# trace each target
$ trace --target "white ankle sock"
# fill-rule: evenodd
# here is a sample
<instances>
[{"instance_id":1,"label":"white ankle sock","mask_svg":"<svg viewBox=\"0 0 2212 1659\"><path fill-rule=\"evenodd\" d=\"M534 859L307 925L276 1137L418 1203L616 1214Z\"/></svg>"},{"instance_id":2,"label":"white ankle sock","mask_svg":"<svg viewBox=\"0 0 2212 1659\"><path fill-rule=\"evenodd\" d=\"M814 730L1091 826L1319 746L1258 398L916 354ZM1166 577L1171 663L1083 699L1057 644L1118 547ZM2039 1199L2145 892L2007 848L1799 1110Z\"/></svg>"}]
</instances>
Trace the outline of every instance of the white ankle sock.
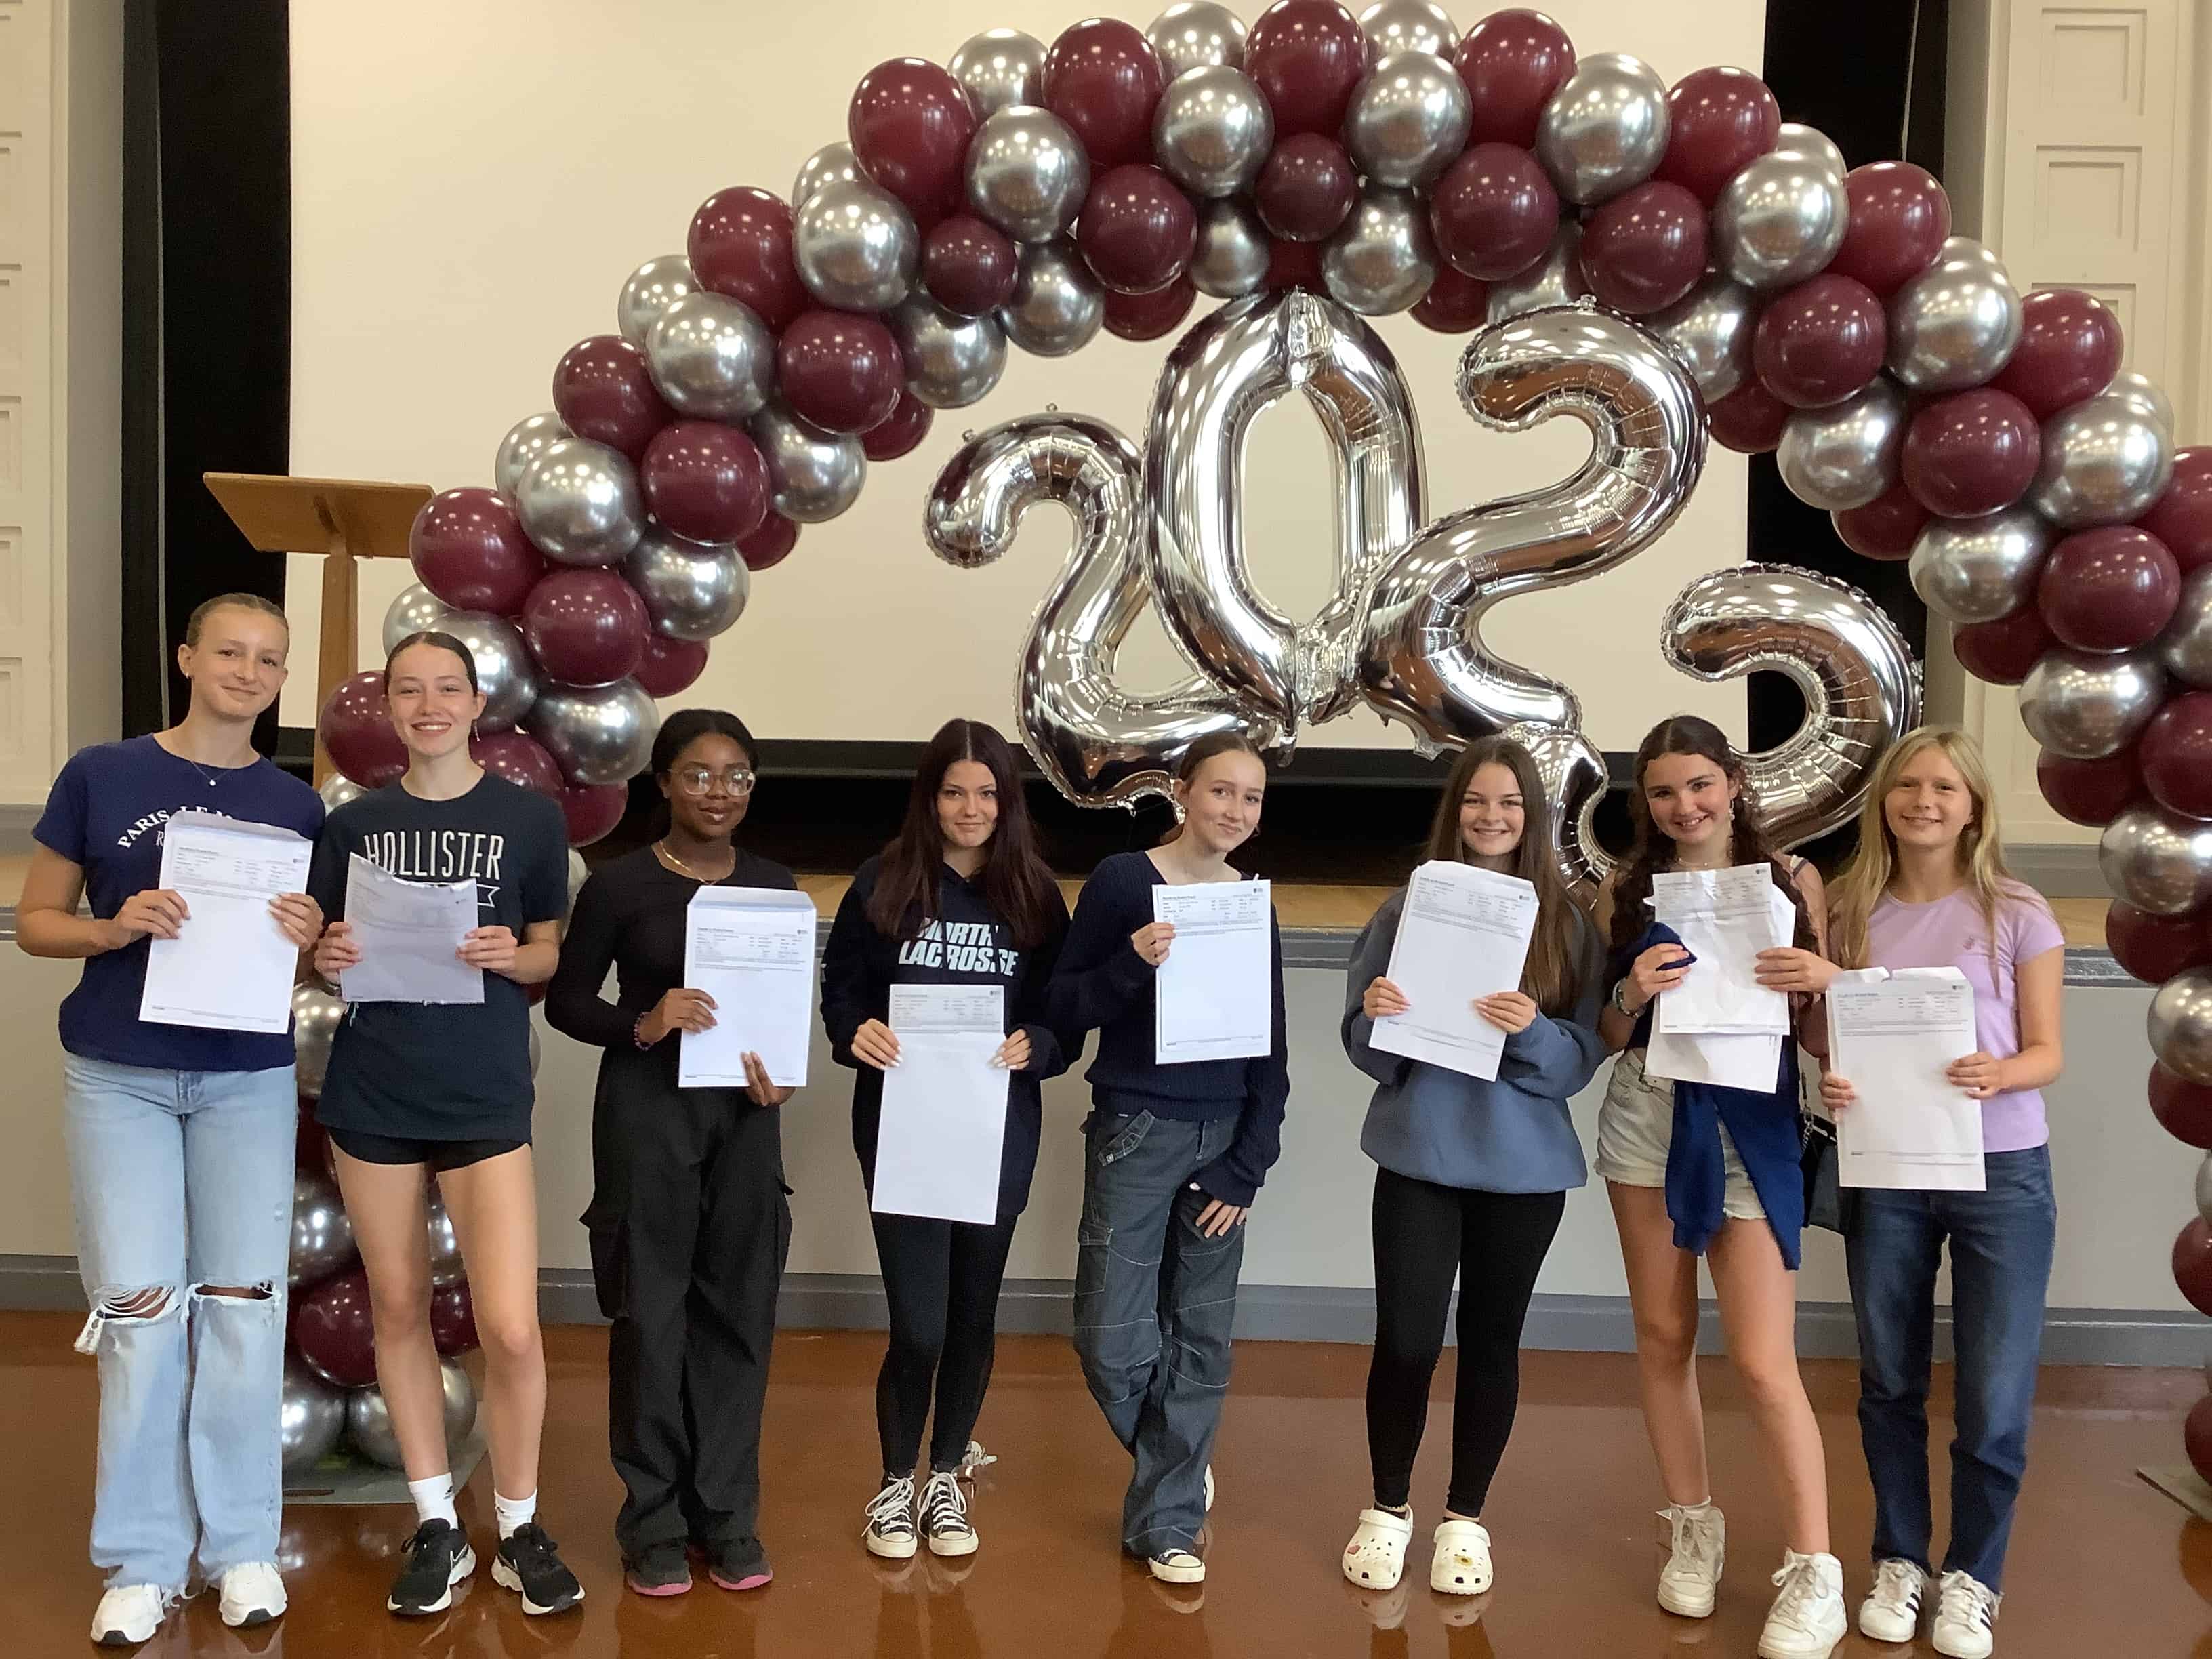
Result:
<instances>
[{"instance_id":1,"label":"white ankle sock","mask_svg":"<svg viewBox=\"0 0 2212 1659\"><path fill-rule=\"evenodd\" d=\"M450 1472L441 1472L436 1475L408 1482L408 1489L417 1512L418 1522L442 1520L449 1525L458 1528L459 1524L455 1506L453 1486Z\"/></svg>"},{"instance_id":2,"label":"white ankle sock","mask_svg":"<svg viewBox=\"0 0 2212 1659\"><path fill-rule=\"evenodd\" d=\"M537 1494L535 1491L521 1498L511 1499L495 1492L495 1504L499 1536L503 1540L509 1537L520 1527L529 1523L534 1519L537 1505Z\"/></svg>"}]
</instances>

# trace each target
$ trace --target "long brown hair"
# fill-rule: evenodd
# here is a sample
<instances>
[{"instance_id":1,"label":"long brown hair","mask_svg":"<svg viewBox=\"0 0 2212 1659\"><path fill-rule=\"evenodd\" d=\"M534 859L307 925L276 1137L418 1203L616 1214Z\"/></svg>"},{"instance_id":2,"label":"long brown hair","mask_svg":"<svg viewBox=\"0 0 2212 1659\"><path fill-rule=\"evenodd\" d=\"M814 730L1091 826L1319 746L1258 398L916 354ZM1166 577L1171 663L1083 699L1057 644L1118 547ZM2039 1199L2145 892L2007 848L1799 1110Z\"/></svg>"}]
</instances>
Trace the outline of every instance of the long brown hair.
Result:
<instances>
[{"instance_id":1,"label":"long brown hair","mask_svg":"<svg viewBox=\"0 0 2212 1659\"><path fill-rule=\"evenodd\" d=\"M1428 860L1470 861L1461 827L1461 805L1478 769L1486 765L1500 765L1511 771L1523 803L1524 829L1510 873L1534 884L1540 906L1520 988L1548 1015L1570 1012L1581 992L1579 939L1589 923L1559 873L1549 807L1534 758L1522 744L1510 738L1494 736L1477 739L1465 746L1446 781L1423 856Z\"/></svg>"},{"instance_id":2,"label":"long brown hair","mask_svg":"<svg viewBox=\"0 0 2212 1659\"><path fill-rule=\"evenodd\" d=\"M1637 752L1629 805L1634 836L1629 855L1614 877L1611 890L1609 944L1618 951L1640 938L1648 924L1648 900L1656 872L1673 866L1675 843L1654 824L1645 795L1645 776L1651 762L1665 755L1694 756L1711 761L1740 789L1731 808L1729 862L1733 866L1768 863L1776 885L1789 896L1796 914L1795 944L1807 951L1819 948L1808 909L1791 868L1756 826L1757 799L1742 760L1718 728L1698 716L1681 714L1662 720L1650 732Z\"/></svg>"},{"instance_id":3,"label":"long brown hair","mask_svg":"<svg viewBox=\"0 0 2212 1659\"><path fill-rule=\"evenodd\" d=\"M1055 893L1053 875L1037 850L1036 839L1010 745L996 729L981 722L956 718L942 726L927 746L917 769L901 830L884 848L866 915L873 927L889 938L914 939L935 920L945 850L937 811L937 795L951 765L963 761L979 763L990 771L998 796L998 815L980 875L985 901L1017 948L1028 949L1044 942Z\"/></svg>"}]
</instances>

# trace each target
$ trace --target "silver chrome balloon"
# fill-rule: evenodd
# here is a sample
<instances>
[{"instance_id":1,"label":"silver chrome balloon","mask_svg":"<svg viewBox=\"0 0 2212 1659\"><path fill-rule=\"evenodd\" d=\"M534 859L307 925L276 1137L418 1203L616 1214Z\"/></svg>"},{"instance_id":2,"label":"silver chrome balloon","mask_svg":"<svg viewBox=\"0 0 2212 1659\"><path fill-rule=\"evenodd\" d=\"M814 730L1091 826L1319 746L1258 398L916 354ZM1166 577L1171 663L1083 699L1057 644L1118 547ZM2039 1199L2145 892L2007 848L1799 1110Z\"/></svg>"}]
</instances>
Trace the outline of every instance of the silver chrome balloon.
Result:
<instances>
[{"instance_id":1,"label":"silver chrome balloon","mask_svg":"<svg viewBox=\"0 0 2212 1659\"><path fill-rule=\"evenodd\" d=\"M821 306L859 313L885 311L904 298L914 281L920 254L920 239L913 219L899 200L865 180L825 181L793 217L793 261L803 285Z\"/></svg>"},{"instance_id":2,"label":"silver chrome balloon","mask_svg":"<svg viewBox=\"0 0 2212 1659\"><path fill-rule=\"evenodd\" d=\"M345 777L342 773L334 770L317 789L327 812L333 811L368 792L362 786Z\"/></svg>"},{"instance_id":3,"label":"silver chrome balloon","mask_svg":"<svg viewBox=\"0 0 2212 1659\"><path fill-rule=\"evenodd\" d=\"M1630 54L1608 52L1582 58L1547 104L1540 118L1534 150L1565 200L1584 206L1599 204L1650 178L1664 155L1672 128L1667 85L1650 64Z\"/></svg>"},{"instance_id":4,"label":"silver chrome balloon","mask_svg":"<svg viewBox=\"0 0 2212 1659\"><path fill-rule=\"evenodd\" d=\"M347 1006L336 994L311 981L295 987L291 1000L297 1091L303 1098L319 1097L325 1079L332 1040Z\"/></svg>"},{"instance_id":5,"label":"silver chrome balloon","mask_svg":"<svg viewBox=\"0 0 2212 1659\"><path fill-rule=\"evenodd\" d=\"M734 422L746 418L763 406L775 382L776 337L754 312L740 301L718 293L702 291L672 301L653 325L644 346L648 371L657 389L675 411L696 418Z\"/></svg>"},{"instance_id":6,"label":"silver chrome balloon","mask_svg":"<svg viewBox=\"0 0 2212 1659\"><path fill-rule=\"evenodd\" d=\"M803 163L794 180L789 203L794 212L805 207L817 191L829 183L868 182L850 143L840 140L822 146Z\"/></svg>"},{"instance_id":7,"label":"silver chrome balloon","mask_svg":"<svg viewBox=\"0 0 2212 1659\"><path fill-rule=\"evenodd\" d=\"M1071 128L1057 116L1041 107L1018 106L1000 109L983 120L972 138L966 160L967 200L976 215L1019 242L1047 242L1073 227L1089 191L1091 172L1086 151Z\"/></svg>"},{"instance_id":8,"label":"silver chrome balloon","mask_svg":"<svg viewBox=\"0 0 2212 1659\"><path fill-rule=\"evenodd\" d=\"M1302 723L1324 721L1356 703L1360 690L1352 673L1370 581L1423 521L1419 431L1411 392L1391 351L1368 325L1328 299L1294 289L1232 303L1193 326L1171 351L1154 390L1145 462L1152 589L1171 638L1238 704L1268 714L1293 741ZM1334 592L1311 621L1297 625L1254 590L1243 543L1241 461L1253 422L1275 401L1296 392L1312 406L1333 449L1341 486Z\"/></svg>"},{"instance_id":9,"label":"silver chrome balloon","mask_svg":"<svg viewBox=\"0 0 2212 1659\"><path fill-rule=\"evenodd\" d=\"M1718 681L1762 671L1779 672L1797 686L1807 708L1798 729L1780 744L1743 757L1758 828L1777 847L1791 848L1840 827L1856 816L1881 753L1919 722L1922 683L1909 646L1895 623L1869 595L1834 577L1780 565L1741 564L1693 580L1676 599L1661 624L1661 648L1673 665L1703 681Z\"/></svg>"},{"instance_id":10,"label":"silver chrome balloon","mask_svg":"<svg viewBox=\"0 0 2212 1659\"><path fill-rule=\"evenodd\" d=\"M2194 1195L2199 1215L2209 1227L2212 1227L2212 1152L2208 1152L2199 1166L2194 1186ZM2212 1375L2207 1375L2208 1387L2212 1387Z\"/></svg>"},{"instance_id":11,"label":"silver chrome balloon","mask_svg":"<svg viewBox=\"0 0 2212 1659\"><path fill-rule=\"evenodd\" d=\"M1003 374L1006 358L1005 331L994 316L964 318L951 312L927 293L917 290L885 318L902 354L908 389L919 401L934 409L953 409L975 403L994 388Z\"/></svg>"},{"instance_id":12,"label":"silver chrome balloon","mask_svg":"<svg viewBox=\"0 0 2212 1659\"><path fill-rule=\"evenodd\" d=\"M381 625L380 639L387 656L398 642L412 634L438 628L452 609L419 581L402 589L388 607Z\"/></svg>"},{"instance_id":13,"label":"silver chrome balloon","mask_svg":"<svg viewBox=\"0 0 2212 1659\"><path fill-rule=\"evenodd\" d=\"M2101 395L2118 398L2139 410L2158 423L2169 435L2175 428L2175 412L2170 398L2154 381L2139 371L2124 370L2115 376Z\"/></svg>"},{"instance_id":14,"label":"silver chrome balloon","mask_svg":"<svg viewBox=\"0 0 2212 1659\"><path fill-rule=\"evenodd\" d=\"M691 641L708 641L729 629L742 614L749 594L749 569L732 547L691 541L656 526L649 528L624 564L623 574L642 599L656 630L665 636Z\"/></svg>"},{"instance_id":15,"label":"silver chrome balloon","mask_svg":"<svg viewBox=\"0 0 2212 1659\"><path fill-rule=\"evenodd\" d=\"M1610 778L1605 757L1581 730L1534 723L1508 726L1499 734L1521 744L1534 759L1553 832L1559 869L1580 903L1594 905L1599 887L1618 862L1604 848L1595 831L1595 816L1607 793Z\"/></svg>"},{"instance_id":16,"label":"silver chrome balloon","mask_svg":"<svg viewBox=\"0 0 2212 1659\"><path fill-rule=\"evenodd\" d=\"M1916 592L1931 611L1956 624L1966 625L1997 620L2034 601L2036 582L2051 537L2048 525L2033 510L2017 505L1982 517L1963 520L1932 519L1917 538L1910 560L1910 579Z\"/></svg>"},{"instance_id":17,"label":"silver chrome balloon","mask_svg":"<svg viewBox=\"0 0 2212 1659\"><path fill-rule=\"evenodd\" d=\"M2155 647L2165 668L2180 680L2197 688L2212 688L2212 564L2198 568L2185 577L2177 611Z\"/></svg>"},{"instance_id":18,"label":"silver chrome balloon","mask_svg":"<svg viewBox=\"0 0 2212 1659\"><path fill-rule=\"evenodd\" d=\"M1932 266L1901 286L1888 301L1887 363L1891 373L1909 388L1923 392L1957 391L1982 385L2001 372L2016 348L2024 325L2021 298L2004 270L1983 245L1971 238L1954 235L1946 240Z\"/></svg>"},{"instance_id":19,"label":"silver chrome balloon","mask_svg":"<svg viewBox=\"0 0 2212 1659\"><path fill-rule=\"evenodd\" d=\"M496 451L494 465L495 484L499 492L511 501L517 495L521 478L528 468L547 447L572 435L557 414L548 411L525 417L507 431Z\"/></svg>"},{"instance_id":20,"label":"silver chrome balloon","mask_svg":"<svg viewBox=\"0 0 2212 1659\"><path fill-rule=\"evenodd\" d=\"M1460 32L1448 12L1431 0L1376 0L1358 13L1358 20L1370 42L1370 62L1376 63L1401 51L1417 51L1450 61L1461 40Z\"/></svg>"},{"instance_id":21,"label":"silver chrome balloon","mask_svg":"<svg viewBox=\"0 0 2212 1659\"><path fill-rule=\"evenodd\" d=\"M457 1449L465 1443L476 1430L478 1401L471 1376L458 1358L446 1356L441 1361L443 1425L449 1449Z\"/></svg>"},{"instance_id":22,"label":"silver chrome balloon","mask_svg":"<svg viewBox=\"0 0 2212 1659\"><path fill-rule=\"evenodd\" d=\"M2147 1023L2150 1042L2160 1063L2191 1084L2212 1086L2212 969L2198 968L2177 975L2160 987L2152 998Z\"/></svg>"},{"instance_id":23,"label":"silver chrome balloon","mask_svg":"<svg viewBox=\"0 0 2212 1659\"><path fill-rule=\"evenodd\" d=\"M1342 126L1345 148L1370 182L1398 188L1420 188L1433 183L1465 148L1472 120L1472 104L1466 83L1451 64L1426 52L1401 51L1376 63L1356 92Z\"/></svg>"},{"instance_id":24,"label":"silver chrome balloon","mask_svg":"<svg viewBox=\"0 0 2212 1659\"><path fill-rule=\"evenodd\" d=\"M646 767L659 722L654 701L631 678L598 687L544 686L526 724L528 731L550 752L569 781L581 785L607 785L625 782Z\"/></svg>"},{"instance_id":25,"label":"silver chrome balloon","mask_svg":"<svg viewBox=\"0 0 2212 1659\"><path fill-rule=\"evenodd\" d=\"M1771 153L1753 160L1731 178L1712 205L1711 244L1717 264L1732 278L1754 289L1771 290L1799 283L1823 270L1842 243L1849 222L1849 201L1842 175L1802 155Z\"/></svg>"},{"instance_id":26,"label":"silver chrome balloon","mask_svg":"<svg viewBox=\"0 0 2212 1659\"><path fill-rule=\"evenodd\" d=\"M568 566L611 565L627 555L644 527L644 509L641 489L633 466L620 452L592 441L568 437L547 446L523 473L514 492L515 510L530 540L550 562Z\"/></svg>"},{"instance_id":27,"label":"silver chrome balloon","mask_svg":"<svg viewBox=\"0 0 2212 1659\"><path fill-rule=\"evenodd\" d=\"M1288 749L1277 726L1195 672L1162 691L1137 695L1121 690L1115 667L1118 651L1151 601L1142 546L1146 534L1142 458L1125 435L1086 416L1031 415L1003 423L965 442L939 472L925 509L925 535L940 558L965 569L988 565L1007 553L1030 507L1044 501L1064 505L1075 522L1071 550L1033 617L1018 670L1015 702L1020 735L1044 774L1066 797L1082 805L1133 806L1148 794L1171 799L1174 768L1191 743L1217 732L1242 732L1266 749Z\"/></svg>"},{"instance_id":28,"label":"silver chrome balloon","mask_svg":"<svg viewBox=\"0 0 2212 1659\"><path fill-rule=\"evenodd\" d=\"M343 1423L348 1440L369 1462L394 1469L404 1467L402 1453L386 1401L379 1388L371 1385L346 1392L343 1407ZM474 1431L477 1414L477 1397L472 1379L457 1359L441 1359L442 1421L448 1449L458 1449Z\"/></svg>"},{"instance_id":29,"label":"silver chrome balloon","mask_svg":"<svg viewBox=\"0 0 2212 1659\"><path fill-rule=\"evenodd\" d=\"M476 723L477 730L486 734L511 729L526 714L538 693L534 666L519 629L504 619L484 612L453 611L440 626L467 648L475 665L477 687L487 701Z\"/></svg>"},{"instance_id":30,"label":"silver chrome balloon","mask_svg":"<svg viewBox=\"0 0 2212 1659\"><path fill-rule=\"evenodd\" d=\"M1783 123L1778 130L1775 148L1768 153L1809 160L1841 179L1850 171L1841 149L1822 131L1802 123Z\"/></svg>"},{"instance_id":31,"label":"silver chrome balloon","mask_svg":"<svg viewBox=\"0 0 2212 1659\"><path fill-rule=\"evenodd\" d=\"M1096 336L1104 319L1104 289L1072 244L1064 240L1033 243L1020 249L1018 280L1010 301L994 313L1007 338L1022 349L1041 357L1060 357L1079 350Z\"/></svg>"},{"instance_id":32,"label":"silver chrome balloon","mask_svg":"<svg viewBox=\"0 0 2212 1659\"><path fill-rule=\"evenodd\" d=\"M425 1206L430 1283L434 1287L446 1287L461 1283L466 1277L466 1269L455 1230L441 1194L434 1186Z\"/></svg>"},{"instance_id":33,"label":"silver chrome balloon","mask_svg":"<svg viewBox=\"0 0 2212 1659\"><path fill-rule=\"evenodd\" d=\"M307 1470L336 1449L347 1425L347 1391L325 1382L296 1356L288 1355L284 1359L279 1419L281 1468L287 1476Z\"/></svg>"},{"instance_id":34,"label":"silver chrome balloon","mask_svg":"<svg viewBox=\"0 0 2212 1659\"><path fill-rule=\"evenodd\" d=\"M649 259L637 268L624 283L617 301L617 331L631 344L643 349L652 325L676 301L701 289L686 255L669 254Z\"/></svg>"},{"instance_id":35,"label":"silver chrome balloon","mask_svg":"<svg viewBox=\"0 0 2212 1659\"><path fill-rule=\"evenodd\" d=\"M353 1229L335 1177L323 1168L295 1170L288 1263L288 1285L294 1291L311 1287L352 1267L358 1259Z\"/></svg>"},{"instance_id":36,"label":"silver chrome balloon","mask_svg":"<svg viewBox=\"0 0 2212 1659\"><path fill-rule=\"evenodd\" d=\"M1239 70L1222 66L1192 69L1171 81L1156 107L1153 122L1154 149L1158 164L1185 190L1203 198L1225 198L1249 189L1267 157L1274 137L1271 108L1255 84Z\"/></svg>"},{"instance_id":37,"label":"silver chrome balloon","mask_svg":"<svg viewBox=\"0 0 2212 1659\"><path fill-rule=\"evenodd\" d=\"M2173 813L2146 801L2126 808L2103 830L2099 843L2099 869L2106 884L2122 901L2149 914L2184 916L2212 898L2212 823Z\"/></svg>"},{"instance_id":38,"label":"silver chrome balloon","mask_svg":"<svg viewBox=\"0 0 2212 1659\"><path fill-rule=\"evenodd\" d=\"M1753 291L1715 271L1675 304L1638 319L1643 326L1658 337L1689 371L1706 404L1715 403L1739 388L1752 373L1752 343L1760 307Z\"/></svg>"},{"instance_id":39,"label":"silver chrome balloon","mask_svg":"<svg viewBox=\"0 0 2212 1659\"><path fill-rule=\"evenodd\" d=\"M2115 755L2139 735L2164 699L2165 673L2150 651L2095 654L2055 646L2038 659L2018 691L2021 717L2041 747L2065 758L2087 760Z\"/></svg>"},{"instance_id":40,"label":"silver chrome balloon","mask_svg":"<svg viewBox=\"0 0 2212 1659\"><path fill-rule=\"evenodd\" d=\"M1777 453L1778 467L1785 483L1802 500L1828 511L1838 511L1869 504L1895 483L1906 418L1905 401L1893 384L1879 376L1863 390L1842 402L1820 409L1794 411L1787 420Z\"/></svg>"},{"instance_id":41,"label":"silver chrome balloon","mask_svg":"<svg viewBox=\"0 0 2212 1659\"><path fill-rule=\"evenodd\" d=\"M1536 310L1570 304L1586 296L1589 291L1579 263L1580 222L1571 215L1563 217L1542 258L1517 276L1490 284L1486 298L1486 322L1493 326Z\"/></svg>"},{"instance_id":42,"label":"silver chrome balloon","mask_svg":"<svg viewBox=\"0 0 2212 1659\"><path fill-rule=\"evenodd\" d=\"M1146 30L1146 38L1161 60L1170 81L1195 68L1215 65L1241 70L1248 30L1244 21L1228 7L1206 0L1183 0L1163 11Z\"/></svg>"},{"instance_id":43,"label":"silver chrome balloon","mask_svg":"<svg viewBox=\"0 0 2212 1659\"><path fill-rule=\"evenodd\" d=\"M866 459L859 437L824 432L773 400L748 422L747 429L766 463L771 489L771 503L777 514L797 523L823 523L844 513L858 499L865 482Z\"/></svg>"},{"instance_id":44,"label":"silver chrome balloon","mask_svg":"<svg viewBox=\"0 0 2212 1659\"><path fill-rule=\"evenodd\" d=\"M1420 301L1435 281L1437 258L1424 203L1410 191L1365 182L1348 217L1322 246L1322 275L1332 299L1363 316L1385 315L1407 310Z\"/></svg>"},{"instance_id":45,"label":"silver chrome balloon","mask_svg":"<svg viewBox=\"0 0 2212 1659\"><path fill-rule=\"evenodd\" d=\"M1265 287L1272 255L1270 239L1250 203L1238 200L1216 200L1199 204L1197 240L1188 273L1200 293L1218 299L1236 299L1256 293Z\"/></svg>"},{"instance_id":46,"label":"silver chrome balloon","mask_svg":"<svg viewBox=\"0 0 2212 1659\"><path fill-rule=\"evenodd\" d=\"M2050 416L2041 426L2041 463L2027 500L2052 522L2067 530L2130 522L2148 510L2172 479L2175 459L2170 429L2134 401L2106 394L2085 400Z\"/></svg>"},{"instance_id":47,"label":"silver chrome balloon","mask_svg":"<svg viewBox=\"0 0 2212 1659\"><path fill-rule=\"evenodd\" d=\"M948 70L966 91L979 122L1011 106L1040 106L1042 99L1042 70L1048 50L1042 41L1020 30L1000 27L984 31L964 41L947 63Z\"/></svg>"}]
</instances>

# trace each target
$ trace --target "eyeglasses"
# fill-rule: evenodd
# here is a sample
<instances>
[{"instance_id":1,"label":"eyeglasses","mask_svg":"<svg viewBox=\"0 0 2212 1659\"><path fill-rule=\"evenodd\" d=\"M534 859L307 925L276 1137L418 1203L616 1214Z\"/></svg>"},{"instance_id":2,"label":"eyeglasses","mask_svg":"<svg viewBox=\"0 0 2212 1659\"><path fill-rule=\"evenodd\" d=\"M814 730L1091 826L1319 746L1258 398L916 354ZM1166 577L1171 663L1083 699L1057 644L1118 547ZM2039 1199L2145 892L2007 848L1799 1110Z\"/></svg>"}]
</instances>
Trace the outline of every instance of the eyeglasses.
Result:
<instances>
[{"instance_id":1,"label":"eyeglasses","mask_svg":"<svg viewBox=\"0 0 2212 1659\"><path fill-rule=\"evenodd\" d=\"M701 797L711 793L718 784L722 792L734 797L747 797L753 791L757 775L749 768L733 768L716 774L702 767L693 767L677 773L674 779L678 787L686 796Z\"/></svg>"}]
</instances>

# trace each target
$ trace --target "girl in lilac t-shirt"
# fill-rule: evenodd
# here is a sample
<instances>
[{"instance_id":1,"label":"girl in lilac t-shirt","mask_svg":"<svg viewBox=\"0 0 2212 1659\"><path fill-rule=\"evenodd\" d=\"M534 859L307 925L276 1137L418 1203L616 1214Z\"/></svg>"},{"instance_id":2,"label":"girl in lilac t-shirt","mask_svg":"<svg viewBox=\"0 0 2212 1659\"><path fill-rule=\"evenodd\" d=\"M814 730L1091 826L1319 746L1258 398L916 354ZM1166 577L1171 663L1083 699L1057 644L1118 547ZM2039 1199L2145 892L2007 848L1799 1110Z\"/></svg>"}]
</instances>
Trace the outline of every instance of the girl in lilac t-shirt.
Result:
<instances>
[{"instance_id":1,"label":"girl in lilac t-shirt","mask_svg":"<svg viewBox=\"0 0 2212 1659\"><path fill-rule=\"evenodd\" d=\"M2006 871L1986 769L1972 741L1955 731L1923 728L1907 734L1881 760L1864 804L1857 851L1831 889L1831 941L1836 961L1845 967L1958 967L1973 987L1978 1050L1949 1066L1948 1079L1982 1104L1985 1185L1981 1192L1856 1188L1844 1194L1847 1258L1861 1355L1860 1425L1875 1495L1874 1588L1858 1612L1861 1633L1877 1641L1912 1641L1932 1562L1926 1419L1936 1279L1947 1244L1952 1266L1957 1403L1952 1460L1952 1534L1942 1563L1932 1644L1951 1659L1979 1659L1991 1652L2005 1551L2023 1469L2056 1223L2042 1088L2059 1075L2063 939L2047 902ZM1856 1096L1849 1079L1829 1073L1821 1093L1832 1112L1848 1113Z\"/></svg>"}]
</instances>

